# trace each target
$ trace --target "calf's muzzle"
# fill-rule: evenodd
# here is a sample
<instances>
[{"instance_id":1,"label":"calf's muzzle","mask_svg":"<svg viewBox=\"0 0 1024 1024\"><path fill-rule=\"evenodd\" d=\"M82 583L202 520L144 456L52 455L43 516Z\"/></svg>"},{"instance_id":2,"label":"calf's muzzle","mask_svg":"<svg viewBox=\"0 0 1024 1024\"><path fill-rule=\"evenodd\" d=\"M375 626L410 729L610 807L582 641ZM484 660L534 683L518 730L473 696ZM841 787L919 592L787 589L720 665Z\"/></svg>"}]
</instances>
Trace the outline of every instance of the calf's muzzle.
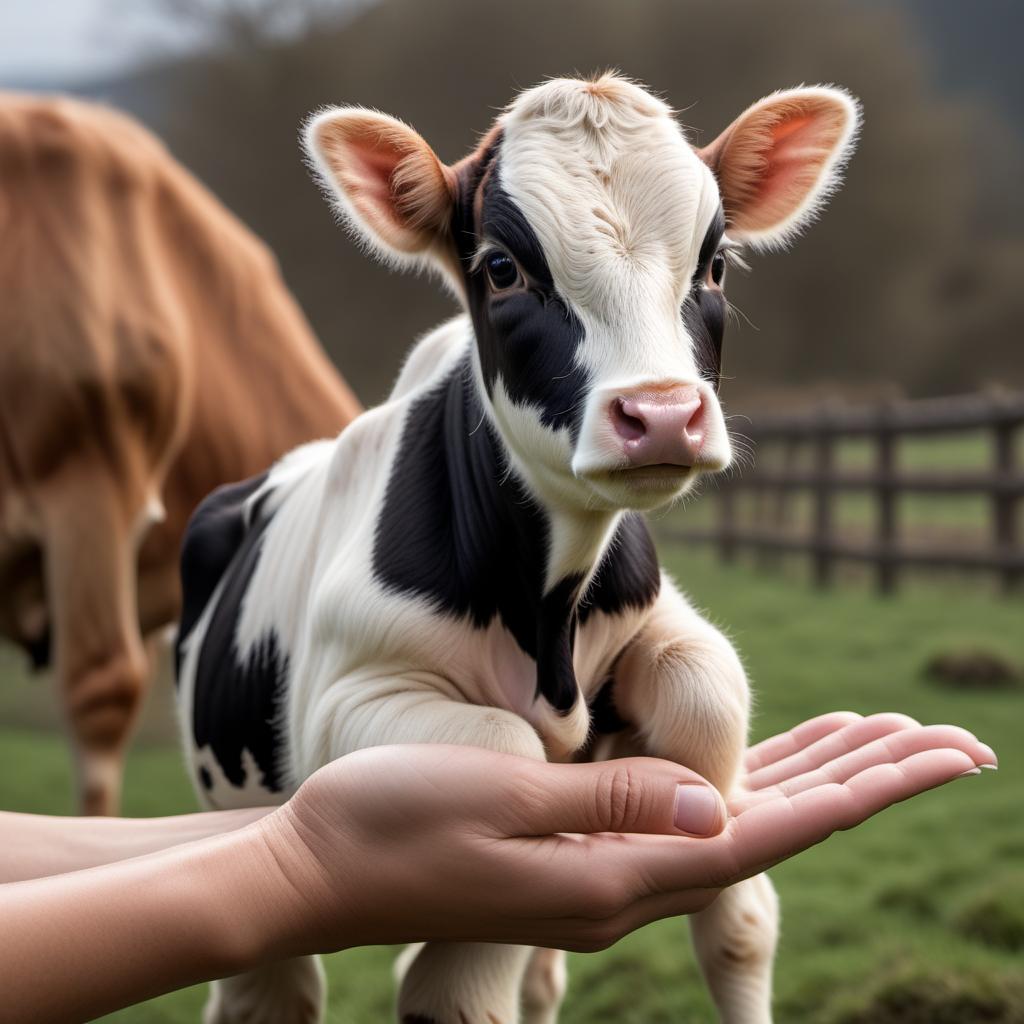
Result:
<instances>
[{"instance_id":1,"label":"calf's muzzle","mask_svg":"<svg viewBox=\"0 0 1024 1024\"><path fill-rule=\"evenodd\" d=\"M678 385L662 388L654 386L621 393L611 401L608 412L616 436L630 468L664 465L692 467L697 461L706 436L706 411L699 389L693 385Z\"/></svg>"}]
</instances>

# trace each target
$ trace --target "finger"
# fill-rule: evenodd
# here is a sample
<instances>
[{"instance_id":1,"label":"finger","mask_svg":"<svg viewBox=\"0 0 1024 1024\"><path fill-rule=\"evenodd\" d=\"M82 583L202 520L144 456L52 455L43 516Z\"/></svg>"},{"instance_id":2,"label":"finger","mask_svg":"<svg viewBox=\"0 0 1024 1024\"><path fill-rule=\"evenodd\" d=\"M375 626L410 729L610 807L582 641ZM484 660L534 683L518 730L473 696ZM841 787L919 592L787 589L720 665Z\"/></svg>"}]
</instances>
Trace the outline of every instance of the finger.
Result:
<instances>
[{"instance_id":1,"label":"finger","mask_svg":"<svg viewBox=\"0 0 1024 1024\"><path fill-rule=\"evenodd\" d=\"M747 777L746 788L752 790L774 785L785 779L817 769L837 757L884 736L900 730L916 727L920 724L908 716L894 713L883 713L869 716L830 733L805 748L774 763L750 773Z\"/></svg>"},{"instance_id":2,"label":"finger","mask_svg":"<svg viewBox=\"0 0 1024 1024\"><path fill-rule=\"evenodd\" d=\"M789 731L769 738L749 748L745 757L745 767L748 773L765 767L802 750L826 736L846 726L862 720L862 716L855 712L845 711L838 711L822 715L804 722Z\"/></svg>"},{"instance_id":3,"label":"finger","mask_svg":"<svg viewBox=\"0 0 1024 1024\"><path fill-rule=\"evenodd\" d=\"M513 811L512 834L523 836L550 835L556 833L595 833L606 832L704 836L719 834L728 817L721 795L698 774L671 762L648 758L628 758L596 763L571 765L532 763L523 770L506 809Z\"/></svg>"},{"instance_id":4,"label":"finger","mask_svg":"<svg viewBox=\"0 0 1024 1024\"><path fill-rule=\"evenodd\" d=\"M852 828L884 808L949 781L974 768L972 759L962 751L941 749L915 754L898 764L875 765L842 784L830 783L790 797L780 796L752 808L731 819L723 834L703 840L638 835L628 837L618 848L619 871L626 870L645 880L647 893L698 888L721 888L757 873L820 842L836 831Z\"/></svg>"},{"instance_id":5,"label":"finger","mask_svg":"<svg viewBox=\"0 0 1024 1024\"><path fill-rule=\"evenodd\" d=\"M739 874L732 879L745 877L822 841L834 832L852 828L889 806L954 779L974 768L973 760L960 749L938 749L914 754L899 763L872 766L841 784L831 783L788 797L784 796L735 817L736 828L728 837L735 843L734 860Z\"/></svg>"},{"instance_id":6,"label":"finger","mask_svg":"<svg viewBox=\"0 0 1024 1024\"><path fill-rule=\"evenodd\" d=\"M914 754L937 749L959 749L971 757L975 765L997 764L994 751L965 730L955 726L935 725L900 730L839 757L815 770L784 780L773 786L738 796L729 801L730 812L735 815L750 807L782 795L789 796L829 783L844 783L859 773L872 766L899 762Z\"/></svg>"}]
</instances>

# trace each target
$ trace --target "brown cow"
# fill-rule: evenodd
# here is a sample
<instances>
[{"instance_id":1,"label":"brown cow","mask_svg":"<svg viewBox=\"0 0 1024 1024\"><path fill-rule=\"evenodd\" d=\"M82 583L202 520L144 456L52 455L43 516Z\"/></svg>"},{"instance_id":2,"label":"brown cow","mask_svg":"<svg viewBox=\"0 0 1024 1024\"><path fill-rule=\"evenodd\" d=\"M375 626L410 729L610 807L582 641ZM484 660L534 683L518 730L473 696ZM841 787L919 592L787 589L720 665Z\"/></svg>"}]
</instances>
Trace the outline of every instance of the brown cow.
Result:
<instances>
[{"instance_id":1,"label":"brown cow","mask_svg":"<svg viewBox=\"0 0 1024 1024\"><path fill-rule=\"evenodd\" d=\"M271 253L138 124L111 109L66 99L0 93L0 542L0 633L26 649L37 666L53 663L72 738L81 810L109 814L118 809L124 752L149 676L151 658L142 639L176 620L179 608L178 549L188 516L201 498L218 485L256 473L293 446L311 438L335 434L359 412L359 403L325 357L283 281Z\"/></svg>"}]
</instances>

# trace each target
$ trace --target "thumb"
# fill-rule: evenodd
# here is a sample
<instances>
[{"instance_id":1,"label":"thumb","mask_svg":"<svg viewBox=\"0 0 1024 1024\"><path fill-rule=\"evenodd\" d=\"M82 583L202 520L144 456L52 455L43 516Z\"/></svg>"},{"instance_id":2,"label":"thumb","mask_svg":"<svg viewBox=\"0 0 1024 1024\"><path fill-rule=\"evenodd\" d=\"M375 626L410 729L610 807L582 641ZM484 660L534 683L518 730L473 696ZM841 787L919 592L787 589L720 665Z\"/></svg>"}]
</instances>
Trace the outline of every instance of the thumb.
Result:
<instances>
[{"instance_id":1,"label":"thumb","mask_svg":"<svg viewBox=\"0 0 1024 1024\"><path fill-rule=\"evenodd\" d=\"M699 775L671 762L649 758L626 758L597 763L571 764L532 763L527 770L529 785L517 787L516 806L523 835L547 835L558 832L579 833L609 832L701 836L713 836L721 832L727 819L726 805L717 790Z\"/></svg>"}]
</instances>

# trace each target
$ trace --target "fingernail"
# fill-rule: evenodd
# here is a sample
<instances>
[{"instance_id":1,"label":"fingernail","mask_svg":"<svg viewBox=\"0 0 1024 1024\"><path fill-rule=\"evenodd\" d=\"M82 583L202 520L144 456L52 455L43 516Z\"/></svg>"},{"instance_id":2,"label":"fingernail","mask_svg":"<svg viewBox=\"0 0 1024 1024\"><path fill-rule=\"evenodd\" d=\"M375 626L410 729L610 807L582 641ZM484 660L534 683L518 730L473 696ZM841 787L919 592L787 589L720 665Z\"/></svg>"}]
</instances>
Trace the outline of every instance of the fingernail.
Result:
<instances>
[{"instance_id":1,"label":"fingernail","mask_svg":"<svg viewBox=\"0 0 1024 1024\"><path fill-rule=\"evenodd\" d=\"M998 759L993 749L985 744L980 744L980 746L986 759L986 765L990 765L995 768L998 764Z\"/></svg>"},{"instance_id":2,"label":"fingernail","mask_svg":"<svg viewBox=\"0 0 1024 1024\"><path fill-rule=\"evenodd\" d=\"M674 813L674 824L681 831L696 835L709 835L715 831L719 818L719 803L716 793L707 786L696 784L681 784L677 786Z\"/></svg>"},{"instance_id":3,"label":"fingernail","mask_svg":"<svg viewBox=\"0 0 1024 1024\"><path fill-rule=\"evenodd\" d=\"M995 771L998 770L998 765L993 763L994 764L985 763L985 764L978 765L979 769L983 769Z\"/></svg>"},{"instance_id":4,"label":"fingernail","mask_svg":"<svg viewBox=\"0 0 1024 1024\"><path fill-rule=\"evenodd\" d=\"M964 777L978 775L981 773L980 767L975 767L959 774L957 777Z\"/></svg>"}]
</instances>

